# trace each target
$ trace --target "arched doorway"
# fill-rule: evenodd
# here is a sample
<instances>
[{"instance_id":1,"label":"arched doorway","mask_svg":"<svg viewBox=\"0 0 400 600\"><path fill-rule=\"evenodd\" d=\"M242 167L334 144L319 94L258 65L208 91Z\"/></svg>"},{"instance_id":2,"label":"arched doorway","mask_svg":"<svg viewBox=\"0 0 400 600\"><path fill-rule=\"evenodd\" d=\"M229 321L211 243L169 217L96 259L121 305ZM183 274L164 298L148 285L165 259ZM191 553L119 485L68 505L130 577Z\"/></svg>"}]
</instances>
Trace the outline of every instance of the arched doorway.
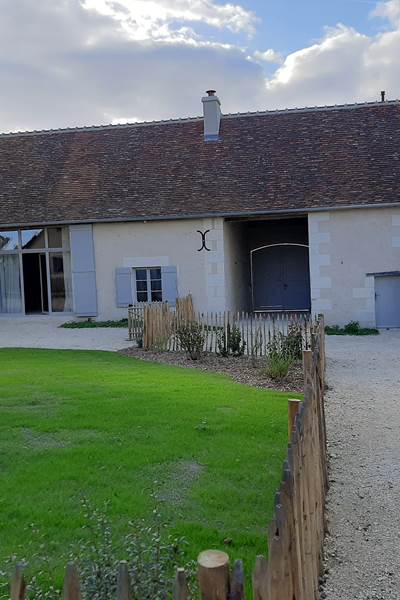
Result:
<instances>
[{"instance_id":1,"label":"arched doorway","mask_svg":"<svg viewBox=\"0 0 400 600\"><path fill-rule=\"evenodd\" d=\"M311 305L309 263L309 253L308 246L303 244L281 243L264 246L253 250L250 254L252 283L252 294L253 310L260 311L272 311L276 310L289 311L299 311L310 310Z\"/></svg>"}]
</instances>

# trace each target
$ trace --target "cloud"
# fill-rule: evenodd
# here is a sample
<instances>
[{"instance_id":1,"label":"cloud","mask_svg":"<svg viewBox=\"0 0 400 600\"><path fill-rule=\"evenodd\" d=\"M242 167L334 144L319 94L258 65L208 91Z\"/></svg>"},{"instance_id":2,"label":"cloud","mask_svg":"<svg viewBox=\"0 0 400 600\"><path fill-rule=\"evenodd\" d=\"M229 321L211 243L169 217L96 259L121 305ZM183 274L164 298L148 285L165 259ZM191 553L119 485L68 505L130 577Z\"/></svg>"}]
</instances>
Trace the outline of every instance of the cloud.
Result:
<instances>
[{"instance_id":1,"label":"cloud","mask_svg":"<svg viewBox=\"0 0 400 600\"><path fill-rule=\"evenodd\" d=\"M237 4L214 0L23 0L1 0L2 16L0 23L0 130L35 129L191 116L201 113L201 97L206 89L216 89L222 101L223 113L231 112L371 100L378 99L380 90L385 89L389 97L399 96L400 44L399 0L379 3L372 17L381 20L386 27L376 35L369 36L343 24L326 30L320 40L283 58L273 48L249 50L243 40L257 25L257 16ZM266 62L271 65L266 76Z\"/></svg>"},{"instance_id":2,"label":"cloud","mask_svg":"<svg viewBox=\"0 0 400 600\"><path fill-rule=\"evenodd\" d=\"M227 4L217 4L211 0L117 0L84 0L83 6L87 9L112 18L120 24L123 29L132 39L139 40L188 41L192 42L199 38L191 27L183 27L182 23L202 23L218 29L227 29L235 33L244 32L250 35L254 34L256 19L254 13L245 9L239 5Z\"/></svg>"},{"instance_id":3,"label":"cloud","mask_svg":"<svg viewBox=\"0 0 400 600\"><path fill-rule=\"evenodd\" d=\"M398 26L400 23L400 0L388 0L379 3L371 13L371 17L377 17L386 19L393 24Z\"/></svg>"},{"instance_id":4,"label":"cloud","mask_svg":"<svg viewBox=\"0 0 400 600\"><path fill-rule=\"evenodd\" d=\"M356 29L340 24L336 27L326 29L324 37L313 45L288 55L284 62L266 82L266 90L267 106L273 108L285 106L289 107L372 101L380 99L380 90L386 90L388 99L399 97L400 47L400 24L396 20L396 11L399 7L400 0L380 3L374 12L374 16L387 18L390 14L392 26L376 35L370 36L360 33Z\"/></svg>"},{"instance_id":5,"label":"cloud","mask_svg":"<svg viewBox=\"0 0 400 600\"><path fill-rule=\"evenodd\" d=\"M140 32L136 39L118 18L92 7L82 0L2 0L2 18L0 22L0 84L2 91L0 106L0 130L37 129L126 121L133 114L135 120L150 120L200 114L202 109L200 100L206 89L215 87L225 99L224 110L246 109L247 100L240 101L242 94L238 81L247 87L252 97L251 105L255 107L260 101L264 84L262 69L246 60L244 51L221 39L201 36L189 25L202 17L217 29L225 27L250 32L254 16L234 4L218 4L204 0L166 2L107 2L109 8L120 16L126 13L131 21L133 8L140 8L137 14ZM147 17L154 25L145 36L141 23ZM165 40L161 31L163 21L166 28Z\"/></svg>"},{"instance_id":6,"label":"cloud","mask_svg":"<svg viewBox=\"0 0 400 600\"><path fill-rule=\"evenodd\" d=\"M283 62L283 56L279 53L271 49L267 49L266 51L262 51L256 50L253 54L254 59L257 61L271 63L279 64Z\"/></svg>"}]
</instances>

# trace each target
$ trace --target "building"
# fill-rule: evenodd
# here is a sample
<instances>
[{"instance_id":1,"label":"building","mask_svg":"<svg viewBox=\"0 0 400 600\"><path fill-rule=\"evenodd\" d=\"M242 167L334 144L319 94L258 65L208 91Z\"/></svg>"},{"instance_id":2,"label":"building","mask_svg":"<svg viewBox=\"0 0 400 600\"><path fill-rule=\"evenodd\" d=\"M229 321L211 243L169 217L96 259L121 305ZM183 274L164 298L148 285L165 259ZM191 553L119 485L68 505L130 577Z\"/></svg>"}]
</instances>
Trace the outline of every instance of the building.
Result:
<instances>
[{"instance_id":1,"label":"building","mask_svg":"<svg viewBox=\"0 0 400 600\"><path fill-rule=\"evenodd\" d=\"M329 323L342 324L355 319L365 326L400 326L400 101L229 115L221 115L219 99L212 90L203 100L203 117L160 122L6 134L0 136L0 315L70 313L77 317L122 318L129 304L139 301L175 301L176 295L192 294L198 310L321 311Z\"/></svg>"}]
</instances>

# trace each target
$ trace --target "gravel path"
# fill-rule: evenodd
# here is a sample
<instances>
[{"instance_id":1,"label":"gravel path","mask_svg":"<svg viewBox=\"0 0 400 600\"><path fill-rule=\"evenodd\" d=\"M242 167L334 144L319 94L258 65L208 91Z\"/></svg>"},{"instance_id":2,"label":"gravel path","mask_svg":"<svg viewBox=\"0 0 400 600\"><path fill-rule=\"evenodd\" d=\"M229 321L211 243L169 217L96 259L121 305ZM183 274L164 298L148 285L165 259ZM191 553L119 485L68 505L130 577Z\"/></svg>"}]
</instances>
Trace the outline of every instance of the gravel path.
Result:
<instances>
[{"instance_id":1,"label":"gravel path","mask_svg":"<svg viewBox=\"0 0 400 600\"><path fill-rule=\"evenodd\" d=\"M327 379L329 387L326 404L329 450L331 457L331 486L328 498L328 524L330 532L326 544L326 561L327 579L321 597L330 600L373 600L400 599L400 375L399 363L400 353L400 331L384 331L378 336L361 338L351 337L327 337L328 368Z\"/></svg>"},{"instance_id":2,"label":"gravel path","mask_svg":"<svg viewBox=\"0 0 400 600\"><path fill-rule=\"evenodd\" d=\"M18 347L64 349L112 350L119 350L129 346L127 329L121 328L62 329L58 327L68 319L64 317L48 317L37 316L30 318L0 318L0 347Z\"/></svg>"}]
</instances>

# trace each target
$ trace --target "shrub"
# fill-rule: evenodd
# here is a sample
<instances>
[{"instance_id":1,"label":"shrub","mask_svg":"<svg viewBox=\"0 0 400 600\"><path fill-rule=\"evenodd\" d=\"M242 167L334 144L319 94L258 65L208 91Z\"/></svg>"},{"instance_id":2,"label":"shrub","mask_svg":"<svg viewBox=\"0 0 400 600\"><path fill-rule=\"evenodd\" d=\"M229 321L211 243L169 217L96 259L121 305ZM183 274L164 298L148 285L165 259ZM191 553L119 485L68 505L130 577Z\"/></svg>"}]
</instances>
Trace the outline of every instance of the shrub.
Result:
<instances>
[{"instance_id":1,"label":"shrub","mask_svg":"<svg viewBox=\"0 0 400 600\"><path fill-rule=\"evenodd\" d=\"M194 562L184 564L184 547L186 543L184 539L164 535L165 524L157 507L153 510L153 518L150 523L142 521L136 524L130 523L130 532L118 543L109 521L104 512L94 509L84 500L83 505L85 513L84 535L77 543L74 549L66 559L75 563L79 571L83 600L104 600L116 597L116 579L118 563L121 558L127 561L131 578L133 599L144 600L166 600L171 597L176 568L183 565L188 578L190 593L194 592ZM32 555L37 573L28 577L27 598L31 600L56 600L62 597L61 591L54 582L50 584L48 578L51 573L51 559L46 555L45 542L39 555ZM0 588L0 600L8 600L9 596L8 583L6 573L1 573L5 579ZM9 566L13 567L18 560L14 556ZM27 561L18 561L26 566L29 566Z\"/></svg>"},{"instance_id":2,"label":"shrub","mask_svg":"<svg viewBox=\"0 0 400 600\"><path fill-rule=\"evenodd\" d=\"M325 328L325 333L328 335L352 335L356 336L375 335L379 335L379 330L375 328L362 328L358 321L351 321L342 328L337 325L327 326Z\"/></svg>"},{"instance_id":3,"label":"shrub","mask_svg":"<svg viewBox=\"0 0 400 600\"><path fill-rule=\"evenodd\" d=\"M302 326L297 323L291 323L288 328L288 333L286 337L283 341L283 351L286 356L291 357L295 360L302 360L303 344L303 337Z\"/></svg>"},{"instance_id":4,"label":"shrub","mask_svg":"<svg viewBox=\"0 0 400 600\"><path fill-rule=\"evenodd\" d=\"M80 321L72 321L63 323L58 327L63 328L73 329L94 328L128 328L128 319L115 320L103 321L96 321L91 318L86 319L88 320ZM138 321L135 326L139 325Z\"/></svg>"},{"instance_id":5,"label":"shrub","mask_svg":"<svg viewBox=\"0 0 400 600\"><path fill-rule=\"evenodd\" d=\"M198 360L201 356L203 352L205 337L202 327L200 324L194 322L189 324L180 326L176 333L180 346L186 353L191 360Z\"/></svg>"},{"instance_id":6,"label":"shrub","mask_svg":"<svg viewBox=\"0 0 400 600\"><path fill-rule=\"evenodd\" d=\"M288 332L286 336L281 332L275 332L268 345L268 351L266 373L270 378L280 380L287 376L289 370L296 360L301 360L303 348L303 334L301 324L293 323L288 326Z\"/></svg>"},{"instance_id":7,"label":"shrub","mask_svg":"<svg viewBox=\"0 0 400 600\"><path fill-rule=\"evenodd\" d=\"M266 373L271 379L280 380L287 376L289 369L293 365L294 361L292 357L283 355L282 353L276 352L270 352L267 358L267 362Z\"/></svg>"},{"instance_id":8,"label":"shrub","mask_svg":"<svg viewBox=\"0 0 400 600\"><path fill-rule=\"evenodd\" d=\"M303 348L303 338L301 325L295 324L291 324L288 329L288 333L286 337L282 332L275 333L268 344L268 353L276 354L285 358L289 358L293 360L301 360Z\"/></svg>"},{"instance_id":9,"label":"shrub","mask_svg":"<svg viewBox=\"0 0 400 600\"><path fill-rule=\"evenodd\" d=\"M220 330L217 334L217 340L218 352L221 356L226 357L231 355L236 357L243 356L245 350L246 344L244 341L242 343L242 335L239 328L235 325L231 326L228 322L226 329L226 333L225 330Z\"/></svg>"},{"instance_id":10,"label":"shrub","mask_svg":"<svg viewBox=\"0 0 400 600\"><path fill-rule=\"evenodd\" d=\"M359 322L355 321L350 322L344 326L344 330L347 334L352 335L358 335L360 331L360 326Z\"/></svg>"}]
</instances>

